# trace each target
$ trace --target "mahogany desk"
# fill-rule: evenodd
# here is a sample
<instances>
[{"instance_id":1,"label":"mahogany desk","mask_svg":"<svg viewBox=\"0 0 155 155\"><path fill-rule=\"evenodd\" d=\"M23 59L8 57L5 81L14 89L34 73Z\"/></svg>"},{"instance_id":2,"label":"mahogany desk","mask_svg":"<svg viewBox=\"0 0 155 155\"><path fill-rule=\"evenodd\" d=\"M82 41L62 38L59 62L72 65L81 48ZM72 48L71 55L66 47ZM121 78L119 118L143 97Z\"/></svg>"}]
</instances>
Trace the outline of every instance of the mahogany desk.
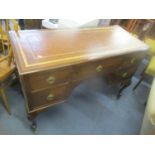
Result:
<instances>
[{"instance_id":1,"label":"mahogany desk","mask_svg":"<svg viewBox=\"0 0 155 155\"><path fill-rule=\"evenodd\" d=\"M134 74L140 62L143 58L148 50L148 46L141 41L135 38L119 26L110 26L112 27L101 28L56 30L27 30L21 31L17 34L13 31L10 32L10 38L16 63L18 70L23 91L25 96L28 118L32 120L38 113L47 108L63 101L68 97L73 88L83 80L97 76L103 76L109 84L118 84L121 86L118 94L119 97L122 90L130 83L132 75ZM35 127L35 123L33 120L32 127Z\"/></svg>"}]
</instances>

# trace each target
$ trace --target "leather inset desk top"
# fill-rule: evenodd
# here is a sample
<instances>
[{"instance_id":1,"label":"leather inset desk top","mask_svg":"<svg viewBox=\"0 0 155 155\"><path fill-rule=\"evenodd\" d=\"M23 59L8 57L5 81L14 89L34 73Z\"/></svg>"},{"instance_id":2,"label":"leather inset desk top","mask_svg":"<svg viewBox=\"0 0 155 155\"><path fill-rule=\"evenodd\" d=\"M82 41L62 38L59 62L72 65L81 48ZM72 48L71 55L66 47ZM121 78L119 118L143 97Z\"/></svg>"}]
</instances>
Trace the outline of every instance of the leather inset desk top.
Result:
<instances>
[{"instance_id":1,"label":"leather inset desk top","mask_svg":"<svg viewBox=\"0 0 155 155\"><path fill-rule=\"evenodd\" d=\"M131 35L120 27L118 26L107 27L86 29L81 29L59 30L31 30L19 31L19 35L12 31L10 33L11 44L13 48L13 50L17 63L19 74L24 74L41 70L66 66L94 60L99 59L104 57L108 57L120 55L127 53L131 53L137 51L143 51L148 50L148 46Z\"/></svg>"}]
</instances>

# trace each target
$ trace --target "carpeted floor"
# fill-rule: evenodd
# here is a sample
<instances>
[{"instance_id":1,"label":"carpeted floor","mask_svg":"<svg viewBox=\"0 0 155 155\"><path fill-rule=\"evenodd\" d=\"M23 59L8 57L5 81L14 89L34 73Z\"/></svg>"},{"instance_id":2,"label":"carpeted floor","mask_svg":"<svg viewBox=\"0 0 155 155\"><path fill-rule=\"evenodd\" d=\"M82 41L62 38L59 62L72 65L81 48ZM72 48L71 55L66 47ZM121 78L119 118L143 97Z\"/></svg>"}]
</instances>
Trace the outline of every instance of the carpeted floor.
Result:
<instances>
[{"instance_id":1,"label":"carpeted floor","mask_svg":"<svg viewBox=\"0 0 155 155\"><path fill-rule=\"evenodd\" d=\"M8 115L4 109L1 103L1 98L0 101L0 134L139 134L145 108L144 104L147 99L149 91L149 88L143 84L140 85L135 92L132 92L132 88L137 79L133 77L132 83L123 93L122 97L117 101L116 96L117 88L107 86L102 79L95 79L84 82L80 85L76 87L66 102L53 107L40 114L37 118L37 129L35 133L32 132L29 121L27 120L24 102L24 98L22 96L19 91L19 85L8 88L8 97L9 101L12 111L12 115Z\"/></svg>"}]
</instances>

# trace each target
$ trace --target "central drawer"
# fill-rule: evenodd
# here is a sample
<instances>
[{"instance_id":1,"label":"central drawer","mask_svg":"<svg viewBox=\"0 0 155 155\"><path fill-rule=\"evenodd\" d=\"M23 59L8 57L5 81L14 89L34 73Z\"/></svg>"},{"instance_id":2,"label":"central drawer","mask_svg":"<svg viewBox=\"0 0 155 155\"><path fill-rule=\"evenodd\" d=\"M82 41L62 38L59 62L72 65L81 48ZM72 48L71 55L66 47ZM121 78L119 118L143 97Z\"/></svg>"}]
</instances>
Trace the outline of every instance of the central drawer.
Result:
<instances>
[{"instance_id":1,"label":"central drawer","mask_svg":"<svg viewBox=\"0 0 155 155\"><path fill-rule=\"evenodd\" d=\"M76 68L76 73L74 78L75 82L77 80L82 80L86 79L90 77L106 74L109 72L111 72L117 67L115 66L119 66L122 63L123 59L122 57L117 57L115 58L110 58L102 60L94 61L96 62L91 62L83 64L77 65Z\"/></svg>"},{"instance_id":2,"label":"central drawer","mask_svg":"<svg viewBox=\"0 0 155 155\"><path fill-rule=\"evenodd\" d=\"M38 107L54 104L60 101L61 100L65 99L69 94L70 89L68 88L70 88L68 84L64 84L60 85L56 85L51 88L40 91L33 93L30 94L31 100L31 109L36 109L34 108Z\"/></svg>"},{"instance_id":3,"label":"central drawer","mask_svg":"<svg viewBox=\"0 0 155 155\"><path fill-rule=\"evenodd\" d=\"M29 75L28 78L29 83L30 91L34 91L39 89L43 89L53 87L55 85L62 83L69 82L69 81L71 77L72 70L71 67L67 67L67 68L56 69L54 70L42 71L35 73Z\"/></svg>"}]
</instances>

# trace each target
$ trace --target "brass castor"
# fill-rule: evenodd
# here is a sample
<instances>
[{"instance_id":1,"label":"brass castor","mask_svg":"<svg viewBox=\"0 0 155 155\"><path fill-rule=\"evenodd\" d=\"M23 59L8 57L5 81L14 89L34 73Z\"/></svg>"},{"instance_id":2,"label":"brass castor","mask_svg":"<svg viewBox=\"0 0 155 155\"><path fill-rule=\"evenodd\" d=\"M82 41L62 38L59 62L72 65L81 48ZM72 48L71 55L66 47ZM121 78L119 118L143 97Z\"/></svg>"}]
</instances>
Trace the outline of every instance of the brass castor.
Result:
<instances>
[{"instance_id":1,"label":"brass castor","mask_svg":"<svg viewBox=\"0 0 155 155\"><path fill-rule=\"evenodd\" d=\"M37 125L35 121L33 121L31 125L31 128L33 132L35 132L37 128Z\"/></svg>"},{"instance_id":2,"label":"brass castor","mask_svg":"<svg viewBox=\"0 0 155 155\"><path fill-rule=\"evenodd\" d=\"M116 98L119 99L121 99L119 98L123 95L119 94L118 94Z\"/></svg>"},{"instance_id":3,"label":"brass castor","mask_svg":"<svg viewBox=\"0 0 155 155\"><path fill-rule=\"evenodd\" d=\"M27 118L31 123L30 128L31 126L32 131L35 132L37 128L37 125L36 121L31 117L33 116L28 115Z\"/></svg>"}]
</instances>

